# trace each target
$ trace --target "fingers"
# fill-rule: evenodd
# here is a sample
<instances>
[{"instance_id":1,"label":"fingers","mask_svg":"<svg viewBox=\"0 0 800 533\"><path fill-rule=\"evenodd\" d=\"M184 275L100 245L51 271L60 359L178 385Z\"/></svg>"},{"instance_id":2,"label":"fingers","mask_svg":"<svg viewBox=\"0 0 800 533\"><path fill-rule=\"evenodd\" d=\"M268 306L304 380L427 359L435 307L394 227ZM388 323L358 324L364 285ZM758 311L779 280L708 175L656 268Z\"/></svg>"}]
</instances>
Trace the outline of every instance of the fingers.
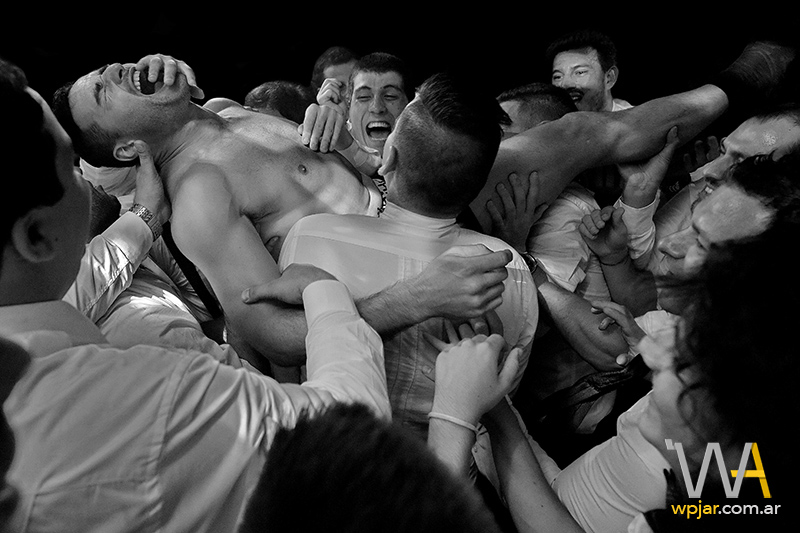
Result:
<instances>
[{"instance_id":1,"label":"fingers","mask_svg":"<svg viewBox=\"0 0 800 533\"><path fill-rule=\"evenodd\" d=\"M520 368L521 363L520 360L522 353L522 348L514 346L508 354L498 375L498 380L502 390L508 392L515 380Z\"/></svg>"},{"instance_id":2,"label":"fingers","mask_svg":"<svg viewBox=\"0 0 800 533\"><path fill-rule=\"evenodd\" d=\"M472 272L486 271L490 271L498 274L502 274L502 279L506 278L508 274L504 267L513 259L512 253L508 250L499 250L501 251L492 252L478 256L473 257L468 259L472 268Z\"/></svg>"},{"instance_id":3,"label":"fingers","mask_svg":"<svg viewBox=\"0 0 800 533\"><path fill-rule=\"evenodd\" d=\"M468 323L472 336L477 335L490 335L490 329L486 320L485 320L483 316L469 319Z\"/></svg>"},{"instance_id":4,"label":"fingers","mask_svg":"<svg viewBox=\"0 0 800 533\"><path fill-rule=\"evenodd\" d=\"M338 104L342 102L341 92L345 86L336 79L334 78L326 78L320 88L317 95L317 102L320 106L327 102Z\"/></svg>"},{"instance_id":5,"label":"fingers","mask_svg":"<svg viewBox=\"0 0 800 533\"><path fill-rule=\"evenodd\" d=\"M141 167L155 172L155 167L153 161L152 156L150 152L149 147L146 142L139 140L134 140L134 146L138 155Z\"/></svg>"},{"instance_id":6,"label":"fingers","mask_svg":"<svg viewBox=\"0 0 800 533\"><path fill-rule=\"evenodd\" d=\"M458 330L459 336L463 339L470 339L476 337L476 332L473 328L471 323L466 322L459 325Z\"/></svg>"},{"instance_id":7,"label":"fingers","mask_svg":"<svg viewBox=\"0 0 800 533\"><path fill-rule=\"evenodd\" d=\"M304 117L301 133L301 141L304 145L309 146L314 128L317 121L317 116L319 113L320 107L315 104L310 104L307 108Z\"/></svg>"},{"instance_id":8,"label":"fingers","mask_svg":"<svg viewBox=\"0 0 800 533\"><path fill-rule=\"evenodd\" d=\"M513 219L516 215L518 204L515 203L515 197L512 196L508 189L503 183L499 183L496 187L496 191L502 203L505 212L506 218ZM512 176L517 177L513 173ZM518 206L523 208L525 206Z\"/></svg>"},{"instance_id":9,"label":"fingers","mask_svg":"<svg viewBox=\"0 0 800 533\"><path fill-rule=\"evenodd\" d=\"M272 300L286 301L288 295L284 288L278 283L278 279L245 289L242 293L241 298L244 303L250 304Z\"/></svg>"},{"instance_id":10,"label":"fingers","mask_svg":"<svg viewBox=\"0 0 800 533\"><path fill-rule=\"evenodd\" d=\"M442 340L437 338L429 333L423 331L423 338L437 350L441 352L449 348L450 344Z\"/></svg>"},{"instance_id":11,"label":"fingers","mask_svg":"<svg viewBox=\"0 0 800 533\"><path fill-rule=\"evenodd\" d=\"M707 161L711 161L715 159L720 156L720 145L718 140L716 136L709 136L707 139L708 150Z\"/></svg>"},{"instance_id":12,"label":"fingers","mask_svg":"<svg viewBox=\"0 0 800 533\"><path fill-rule=\"evenodd\" d=\"M474 245L460 245L454 246L445 251L440 257L443 257L449 255L454 255L466 257L478 256L493 252L489 248L482 244L476 244Z\"/></svg>"},{"instance_id":13,"label":"fingers","mask_svg":"<svg viewBox=\"0 0 800 533\"><path fill-rule=\"evenodd\" d=\"M451 321L445 319L445 329L449 343L452 344L457 344L460 340L459 335L455 327Z\"/></svg>"},{"instance_id":14,"label":"fingers","mask_svg":"<svg viewBox=\"0 0 800 533\"><path fill-rule=\"evenodd\" d=\"M492 226L490 229L489 233L493 232L490 230L499 230L505 227L505 218L503 213L501 213L495 204L492 200L488 200L486 204L486 209L489 215L491 222Z\"/></svg>"}]
</instances>

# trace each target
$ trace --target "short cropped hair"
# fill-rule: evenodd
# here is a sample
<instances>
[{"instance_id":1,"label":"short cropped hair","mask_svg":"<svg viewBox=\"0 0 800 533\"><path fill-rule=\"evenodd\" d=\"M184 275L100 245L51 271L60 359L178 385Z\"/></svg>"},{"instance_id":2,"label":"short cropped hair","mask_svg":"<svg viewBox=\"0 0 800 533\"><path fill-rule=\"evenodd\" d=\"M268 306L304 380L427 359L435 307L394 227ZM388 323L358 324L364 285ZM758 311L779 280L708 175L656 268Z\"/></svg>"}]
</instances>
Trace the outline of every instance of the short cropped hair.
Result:
<instances>
[{"instance_id":1,"label":"short cropped hair","mask_svg":"<svg viewBox=\"0 0 800 533\"><path fill-rule=\"evenodd\" d=\"M599 62L603 71L606 72L612 67L617 66L617 50L615 45L611 39L605 34L596 30L587 29L575 31L562 35L550 43L547 48L545 55L547 60L547 64L551 65L556 55L562 52L574 50L583 50L591 48L597 51Z\"/></svg>"},{"instance_id":2,"label":"short cropped hair","mask_svg":"<svg viewBox=\"0 0 800 533\"><path fill-rule=\"evenodd\" d=\"M254 88L245 96L244 105L257 111L274 110L282 116L299 124L303 122L308 105L315 103L315 94L309 87L295 82L283 80L275 80L266 82Z\"/></svg>"},{"instance_id":3,"label":"short cropped hair","mask_svg":"<svg viewBox=\"0 0 800 533\"><path fill-rule=\"evenodd\" d=\"M0 243L4 248L10 237L11 230L17 220L36 207L44 205L53 205L63 197L64 190L56 170L55 158L56 152L55 140L44 128L44 115L41 105L27 92L28 80L23 70L13 63L0 58L0 104L4 109L3 118L0 122L0 158L3 162L1 171L9 190L9 199L0 211Z\"/></svg>"},{"instance_id":4,"label":"short cropped hair","mask_svg":"<svg viewBox=\"0 0 800 533\"><path fill-rule=\"evenodd\" d=\"M104 130L93 124L83 131L74 120L69 100L69 94L76 81L71 81L56 90L53 96L52 110L61 125L71 138L76 153L83 159L90 164L97 167L123 167L132 166L138 163L138 158L131 161L121 161L113 156L116 139L112 133Z\"/></svg>"},{"instance_id":5,"label":"short cropped hair","mask_svg":"<svg viewBox=\"0 0 800 533\"><path fill-rule=\"evenodd\" d=\"M403 85L402 90L410 102L414 97L414 82L412 72L406 63L400 58L394 55L383 52L375 52L365 55L359 59L351 73L348 85L347 98L348 103L352 97L354 89L354 78L360 72L371 72L379 74L389 72L395 72L399 74Z\"/></svg>"},{"instance_id":6,"label":"short cropped hair","mask_svg":"<svg viewBox=\"0 0 800 533\"><path fill-rule=\"evenodd\" d=\"M301 531L399 533L403 532L430 533L500 533L493 517L472 487L454 476L430 451L423 442L401 427L377 418L364 404L334 404L313 417L303 414L293 429L282 427L277 431L259 481L246 506L238 533L285 533Z\"/></svg>"},{"instance_id":7,"label":"short cropped hair","mask_svg":"<svg viewBox=\"0 0 800 533\"><path fill-rule=\"evenodd\" d=\"M498 102L502 103L511 101L519 103L521 110L527 114L539 117L543 120L556 120L570 112L579 111L567 90L549 83L539 82L534 82L504 91L497 98Z\"/></svg>"},{"instance_id":8,"label":"short cropped hair","mask_svg":"<svg viewBox=\"0 0 800 533\"><path fill-rule=\"evenodd\" d=\"M317 59L313 67L310 83L311 89L316 93L320 88L325 79L324 70L330 66L339 65L357 61L358 57L353 51L346 47L340 46L332 46L325 50Z\"/></svg>"},{"instance_id":9,"label":"short cropped hair","mask_svg":"<svg viewBox=\"0 0 800 533\"><path fill-rule=\"evenodd\" d=\"M502 135L502 125L510 124L509 117L502 109L496 99L475 84L450 74L438 73L428 78L417 91L417 98L405 108L396 125L395 140L399 155L395 172L397 184L407 191L412 191L416 200L429 210L442 213L461 212L477 195L485 184L496 157Z\"/></svg>"}]
</instances>

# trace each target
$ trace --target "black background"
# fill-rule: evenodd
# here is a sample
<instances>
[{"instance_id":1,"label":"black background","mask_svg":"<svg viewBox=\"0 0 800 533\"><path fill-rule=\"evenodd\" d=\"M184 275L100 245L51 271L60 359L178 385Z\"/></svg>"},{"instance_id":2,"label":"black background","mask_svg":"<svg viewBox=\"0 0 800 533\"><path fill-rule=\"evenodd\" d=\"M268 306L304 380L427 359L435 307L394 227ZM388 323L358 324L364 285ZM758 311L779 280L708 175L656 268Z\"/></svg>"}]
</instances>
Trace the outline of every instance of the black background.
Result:
<instances>
[{"instance_id":1,"label":"black background","mask_svg":"<svg viewBox=\"0 0 800 533\"><path fill-rule=\"evenodd\" d=\"M439 70L462 70L495 94L514 85L550 78L542 56L548 41L569 30L592 27L605 32L617 43L620 77L613 94L634 103L696 87L709 75L730 64L750 39L771 38L797 45L799 30L793 14L775 4L764 5L771 13L757 14L752 1L748 11L733 14L733 4L713 9L690 4L638 4L628 8L621 4L587 7L579 3L505 3L498 7L485 3L438 9L426 5L342 4L338 7L303 4L224 4L201 9L196 7L168 8L149 3L103 9L25 6L16 16L5 16L0 37L0 55L18 64L26 71L31 86L47 99L58 86L108 62L133 62L145 54L158 52L172 55L191 64L207 97L225 96L241 102L248 90L267 80L284 79L308 83L315 58L330 45L345 45L360 54L383 50L400 56L413 68L417 82Z\"/></svg>"}]
</instances>

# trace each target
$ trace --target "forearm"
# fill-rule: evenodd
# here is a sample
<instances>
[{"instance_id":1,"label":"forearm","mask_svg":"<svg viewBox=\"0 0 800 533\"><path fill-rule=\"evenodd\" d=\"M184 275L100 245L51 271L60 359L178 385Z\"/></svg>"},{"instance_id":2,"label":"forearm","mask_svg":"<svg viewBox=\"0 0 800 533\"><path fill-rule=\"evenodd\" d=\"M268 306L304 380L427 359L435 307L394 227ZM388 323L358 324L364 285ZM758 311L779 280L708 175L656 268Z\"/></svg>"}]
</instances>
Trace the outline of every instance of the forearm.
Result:
<instances>
[{"instance_id":1,"label":"forearm","mask_svg":"<svg viewBox=\"0 0 800 533\"><path fill-rule=\"evenodd\" d=\"M485 417L484 423L488 429L491 440L492 452L500 483L500 489L505 498L516 528L521 533L541 531L578 532L582 531L558 498L546 479L538 462L510 406L504 399L492 411L490 416Z\"/></svg>"},{"instance_id":2,"label":"forearm","mask_svg":"<svg viewBox=\"0 0 800 533\"><path fill-rule=\"evenodd\" d=\"M346 287L339 282L330 280L312 283L303 292L305 315L308 326L306 344L308 379L306 385L326 390L338 401L356 401L369 405L378 416L390 419L391 413L386 380L382 341L375 331L360 317Z\"/></svg>"},{"instance_id":3,"label":"forearm","mask_svg":"<svg viewBox=\"0 0 800 533\"><path fill-rule=\"evenodd\" d=\"M603 330L598 329L602 316L591 312L592 304L585 299L558 286L551 282L546 282L538 287L541 304L545 307L555 326L569 343L587 362L600 371L617 370L621 368L616 362L616 356L627 351L629 347L617 327L612 326Z\"/></svg>"},{"instance_id":4,"label":"forearm","mask_svg":"<svg viewBox=\"0 0 800 533\"><path fill-rule=\"evenodd\" d=\"M634 316L640 316L648 311L656 309L657 295L654 275L648 270L641 270L636 268L630 256L626 255L614 262L607 262L607 258L601 259L601 265L606 282L613 301L628 308Z\"/></svg>"},{"instance_id":5,"label":"forearm","mask_svg":"<svg viewBox=\"0 0 800 533\"><path fill-rule=\"evenodd\" d=\"M249 304L246 309L237 309L233 312L226 312L226 324L229 342L241 353L255 352L273 364L284 367L302 366L306 361L305 339L308 329L303 309L295 307L283 306L270 302ZM228 307L239 307L238 302Z\"/></svg>"},{"instance_id":6,"label":"forearm","mask_svg":"<svg viewBox=\"0 0 800 533\"><path fill-rule=\"evenodd\" d=\"M118 295L129 286L136 270L145 258L153 242L151 229L135 214L126 212L101 234L93 238L87 246L75 281L63 298L94 322L104 315Z\"/></svg>"},{"instance_id":7,"label":"forearm","mask_svg":"<svg viewBox=\"0 0 800 533\"><path fill-rule=\"evenodd\" d=\"M470 430L442 419L431 418L428 429L428 446L437 457L441 461L457 475L467 478L472 458L472 448L475 441L475 434Z\"/></svg>"},{"instance_id":8,"label":"forearm","mask_svg":"<svg viewBox=\"0 0 800 533\"><path fill-rule=\"evenodd\" d=\"M728 97L721 89L713 85L705 85L694 90L654 99L627 110L605 114L610 121L606 127L613 140L601 164L609 164L640 160L650 157L663 148L665 136L672 126L678 126L679 145L689 142L724 113L728 107Z\"/></svg>"},{"instance_id":9,"label":"forearm","mask_svg":"<svg viewBox=\"0 0 800 533\"><path fill-rule=\"evenodd\" d=\"M406 328L430 318L432 315L426 311L421 299L409 282L398 282L375 294L357 300L356 305L361 316L383 337L389 337Z\"/></svg>"}]
</instances>

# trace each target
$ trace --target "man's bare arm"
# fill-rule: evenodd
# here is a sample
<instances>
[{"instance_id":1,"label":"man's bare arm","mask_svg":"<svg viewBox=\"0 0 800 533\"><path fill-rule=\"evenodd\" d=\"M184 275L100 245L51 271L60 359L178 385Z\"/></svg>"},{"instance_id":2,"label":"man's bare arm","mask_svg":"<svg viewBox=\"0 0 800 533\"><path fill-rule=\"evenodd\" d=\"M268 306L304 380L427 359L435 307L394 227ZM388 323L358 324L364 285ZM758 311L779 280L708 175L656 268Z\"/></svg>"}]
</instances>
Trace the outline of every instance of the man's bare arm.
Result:
<instances>
[{"instance_id":1,"label":"man's bare arm","mask_svg":"<svg viewBox=\"0 0 800 533\"><path fill-rule=\"evenodd\" d=\"M511 259L511 253L506 250L494 252L482 245L453 247L437 258L417 276L395 284L373 295L355 301L360 314L380 335L387 336L434 316L446 317L457 321L462 320L479 319L500 305L504 288L503 282L508 275L505 266ZM243 295L243 302L261 305L266 299L267 287L254 283ZM293 332L302 338L306 332L304 323L293 324Z\"/></svg>"},{"instance_id":2,"label":"man's bare arm","mask_svg":"<svg viewBox=\"0 0 800 533\"><path fill-rule=\"evenodd\" d=\"M589 301L550 282L546 282L538 287L541 307L545 309L559 331L580 356L599 371L618 370L622 367L615 361L619 355L627 352L628 346L622 335L615 326L601 329L602 317L592 311L592 305Z\"/></svg>"},{"instance_id":3,"label":"man's bare arm","mask_svg":"<svg viewBox=\"0 0 800 533\"><path fill-rule=\"evenodd\" d=\"M286 305L274 300L266 300L255 305L247 305L241 298L243 290L251 286L266 283L280 276L277 265L261 240L252 222L235 205L222 177L213 169L205 169L185 180L180 189L172 194L173 200L172 231L176 244L207 278L223 310L237 350L258 352L272 363L282 366L299 366L305 362L305 320L302 308Z\"/></svg>"},{"instance_id":4,"label":"man's bare arm","mask_svg":"<svg viewBox=\"0 0 800 533\"><path fill-rule=\"evenodd\" d=\"M663 148L667 132L677 124L680 144L688 142L727 110L728 98L720 88L712 85L705 85L694 90L651 100L628 110L616 112L572 112L557 120L540 125L503 141L486 185L471 206L483 227L489 227L489 216L484 207L497 185L512 173L527 176L536 170L539 182L539 202L551 203L578 174L588 169L601 166L642 160L650 157Z\"/></svg>"}]
</instances>

